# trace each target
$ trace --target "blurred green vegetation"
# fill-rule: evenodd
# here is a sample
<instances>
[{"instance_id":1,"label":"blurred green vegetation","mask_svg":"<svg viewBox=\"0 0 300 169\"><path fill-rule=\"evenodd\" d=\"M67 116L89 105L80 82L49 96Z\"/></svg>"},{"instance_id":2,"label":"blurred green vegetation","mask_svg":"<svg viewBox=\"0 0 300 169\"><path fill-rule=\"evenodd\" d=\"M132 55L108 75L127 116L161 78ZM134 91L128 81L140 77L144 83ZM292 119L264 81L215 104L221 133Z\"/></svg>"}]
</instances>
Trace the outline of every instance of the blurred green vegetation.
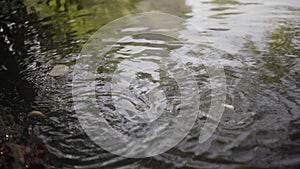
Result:
<instances>
[{"instance_id":1,"label":"blurred green vegetation","mask_svg":"<svg viewBox=\"0 0 300 169\"><path fill-rule=\"evenodd\" d=\"M290 70L293 65L294 58L289 58L288 55L297 55L295 49L297 44L292 40L297 36L297 30L292 28L298 24L296 23L284 21L279 21L279 25L278 27L274 29L270 36L270 40L267 44L268 48L268 52L269 56L267 57L266 64L262 67L265 69L270 71L262 76L263 77L263 81L266 83L273 83L275 82L280 83L282 77L288 75Z\"/></svg>"},{"instance_id":2,"label":"blurred green vegetation","mask_svg":"<svg viewBox=\"0 0 300 169\"><path fill-rule=\"evenodd\" d=\"M97 30L102 26L110 22L115 19L134 12L135 6L140 0L69 0L50 0L46 1L32 0L25 0L24 2L29 16L29 20L37 21L40 25L40 30L44 32L39 34L45 37L39 38L41 41L41 46L53 49L63 49L59 52L66 53L70 52L63 47L72 47L72 52L77 45L77 49L81 48L86 40ZM79 40L77 44L69 45L77 40ZM36 28L37 24L33 24L32 28Z\"/></svg>"}]
</instances>

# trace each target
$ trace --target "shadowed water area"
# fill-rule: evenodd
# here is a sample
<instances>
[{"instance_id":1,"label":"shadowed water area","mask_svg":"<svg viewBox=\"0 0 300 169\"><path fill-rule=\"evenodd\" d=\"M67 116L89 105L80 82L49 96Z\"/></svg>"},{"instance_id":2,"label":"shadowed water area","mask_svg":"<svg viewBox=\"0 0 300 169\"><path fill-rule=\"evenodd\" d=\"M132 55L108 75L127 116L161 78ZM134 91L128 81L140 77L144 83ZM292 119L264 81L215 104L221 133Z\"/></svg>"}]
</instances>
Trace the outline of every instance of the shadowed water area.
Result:
<instances>
[{"instance_id":1,"label":"shadowed water area","mask_svg":"<svg viewBox=\"0 0 300 169\"><path fill-rule=\"evenodd\" d=\"M25 167L56 168L214 168L300 168L300 16L300 2L289 0L285 1L273 0L200 0L47 0L1 0L0 5L0 142L1 147L0 168ZM86 98L95 97L99 108L99 118L106 119L110 125L124 135L142 138L149 137L162 131L164 126L181 110L188 109L190 105L182 100L178 102L173 100L182 97L179 88L181 84L176 79L187 78L186 83L195 83L199 89L187 96L200 99L199 110L194 124L192 128L179 144L162 154L151 157L138 159L121 157L104 150L91 139L81 126L73 106L72 86L73 72L78 56L88 39L101 27L118 18L132 14L152 11L168 13L182 18L184 22L178 30L170 27L180 37L186 40L186 44L197 41L203 52L196 54L182 42L171 37L154 34L139 34L147 27L136 27L120 31L132 32L132 36L121 37L103 57L95 73L95 80L86 78L88 82L95 83L95 94L77 84L75 93L86 93ZM200 143L198 139L205 120L211 118L207 113L211 104L212 92L215 88L209 83L209 75L205 65L198 61L200 57L223 65L227 83L226 103L235 106L235 110L225 109L217 129L207 141ZM47 118L36 116L28 116L29 112L34 110L42 112ZM65 72L61 75L52 69L57 65L61 65ZM220 59L214 61L207 52L215 51ZM182 72L188 68L192 72L174 77L173 72ZM136 124L153 117L155 122ZM145 119L135 112L144 113L150 109ZM30 154L31 162L27 155L22 162L23 153ZM189 23L198 28L196 33ZM151 113L157 111L163 114Z\"/></svg>"}]
</instances>

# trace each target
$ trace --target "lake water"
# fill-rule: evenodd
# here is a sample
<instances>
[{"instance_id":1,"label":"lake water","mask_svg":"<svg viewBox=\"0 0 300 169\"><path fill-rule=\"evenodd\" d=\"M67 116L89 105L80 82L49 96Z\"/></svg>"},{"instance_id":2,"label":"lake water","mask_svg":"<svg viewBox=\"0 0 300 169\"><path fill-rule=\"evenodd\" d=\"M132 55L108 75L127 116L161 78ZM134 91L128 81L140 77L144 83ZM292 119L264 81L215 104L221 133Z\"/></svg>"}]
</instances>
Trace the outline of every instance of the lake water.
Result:
<instances>
[{"instance_id":1,"label":"lake water","mask_svg":"<svg viewBox=\"0 0 300 169\"><path fill-rule=\"evenodd\" d=\"M1 138L8 134L15 135L33 123L36 129L35 139L28 135L19 136L21 145L38 140L44 143L48 150L42 160L42 165L47 168L296 168L300 166L300 25L300 2L293 0L280 1L268 0L151 0L76 0L51 0L47 1L26 0L15 4L5 0L0 6L6 17L3 21L11 31L7 37L11 42L5 40L6 35L0 34L4 44L14 44L4 49L4 58L16 57L8 60L1 68L3 81L0 92ZM115 155L105 150L95 143L95 139L82 127L78 115L86 117L96 123L98 118L106 118L113 127L126 135L144 138L162 132L165 126L180 110L189 110L191 118L195 118L195 124L187 123L182 128L192 128L184 138L171 149L161 154L146 158L127 158ZM76 69L77 58L90 37L103 26L121 17L142 12L161 12L171 14L182 19L176 27L168 27L163 30L177 34L171 37L150 33L140 33L151 28L141 27L119 30L132 32L132 36L110 37L113 33L103 39L118 41L102 56L102 60L91 60L97 68L93 75L84 75L82 83L74 84L73 77L74 70L80 70L81 75L85 67L84 62ZM214 66L207 66L206 61L211 65L222 65L226 79L226 103L236 106L234 110L225 109L218 125L212 136L203 143L199 143L199 137L205 120L211 118L207 113L212 104L211 99L221 97L214 93L215 89L210 80L220 78L221 74L214 74L209 70ZM100 117L87 112L76 113L74 109L88 110L89 104L79 107L73 105L75 95L81 101L92 99L97 101ZM48 74L54 66L60 64L70 66L70 73L62 77L52 77ZM37 118L29 119L26 114L34 109L42 112L49 118L45 119ZM200 51L192 51L188 46L194 42L198 43L195 48ZM136 123L149 121L150 118L158 121L140 125ZM180 103L171 101L179 97ZM145 117L136 112L148 113ZM210 51L217 57L209 56ZM159 115L151 112L164 112ZM184 39L184 43L175 38ZM85 87L89 84L95 84L90 87ZM174 123L180 123L175 118Z\"/></svg>"}]
</instances>

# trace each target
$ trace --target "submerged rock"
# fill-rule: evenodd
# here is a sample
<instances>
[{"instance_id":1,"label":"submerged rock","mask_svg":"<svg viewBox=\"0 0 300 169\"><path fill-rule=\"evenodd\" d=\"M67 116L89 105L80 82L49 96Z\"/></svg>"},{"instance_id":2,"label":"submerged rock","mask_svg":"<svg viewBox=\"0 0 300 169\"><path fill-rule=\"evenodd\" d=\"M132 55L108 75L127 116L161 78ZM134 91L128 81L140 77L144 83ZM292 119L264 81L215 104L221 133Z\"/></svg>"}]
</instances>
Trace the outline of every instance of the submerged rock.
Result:
<instances>
[{"instance_id":1,"label":"submerged rock","mask_svg":"<svg viewBox=\"0 0 300 169\"><path fill-rule=\"evenodd\" d=\"M50 76L56 77L60 77L65 75L69 73L69 67L65 65L55 65L51 71L49 73Z\"/></svg>"}]
</instances>

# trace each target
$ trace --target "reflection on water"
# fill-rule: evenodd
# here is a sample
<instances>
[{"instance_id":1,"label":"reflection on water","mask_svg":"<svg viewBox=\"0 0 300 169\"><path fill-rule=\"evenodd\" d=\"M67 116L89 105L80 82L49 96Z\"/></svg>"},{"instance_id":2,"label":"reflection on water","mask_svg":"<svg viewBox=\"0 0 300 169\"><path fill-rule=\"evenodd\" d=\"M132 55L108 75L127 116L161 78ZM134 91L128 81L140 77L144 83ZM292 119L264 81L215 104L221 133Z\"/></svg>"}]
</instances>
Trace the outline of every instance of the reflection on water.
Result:
<instances>
[{"instance_id":1,"label":"reflection on water","mask_svg":"<svg viewBox=\"0 0 300 169\"><path fill-rule=\"evenodd\" d=\"M13 80L5 85L0 96L1 118L11 122L5 123L4 132L10 131L9 126L22 128L26 125L21 123L27 120L24 113L19 117L14 113L14 107L18 107L18 112L33 110L45 112L49 119L35 122L40 129L38 137L46 143L48 151L44 159L44 165L48 168L97 168L101 167L114 168L233 168L277 167L282 168L288 167L295 168L299 166L300 146L300 100L299 79L300 63L299 57L300 49L300 26L299 22L300 8L299 2L290 0L284 2L267 0L263 1L253 0L209 0L197 1L191 0L161 1L143 0L115 0L111 1L101 0L79 1L69 0L51 0L47 1L25 0L18 8L26 10L18 21L5 20L5 24L10 25L13 30L24 30L24 38L11 37L16 46L15 51L22 51L20 56L16 56L20 62L14 62L21 69L19 74L14 72ZM72 98L71 87L72 75L58 78L51 77L47 74L55 64L65 64L72 67L81 48L90 36L102 26L118 18L126 15L146 11L157 11L166 12L183 18L187 23L191 23L199 28L199 34L194 32L188 27L177 33L188 42L193 41L203 42L203 32L211 42L206 45L215 47L220 56L225 69L227 84L227 103L235 105L236 111L225 110L219 126L213 136L203 144L198 144L198 139L205 117L199 117L191 131L180 144L163 154L145 159L127 159L113 155L105 151L91 141L81 128L72 108ZM124 58L133 57L140 61L143 54L149 55L158 49L162 51L187 53L178 43L168 49L160 44L153 44L154 40L150 43L142 38L134 38L119 44L118 48L112 48L107 55L123 58L111 61L107 56L106 65L98 69L99 76L98 85L104 87L110 79L109 74L118 69L131 65L126 62L121 62ZM136 80L130 82L132 93L136 99L131 104L137 109L142 110L148 108L147 100L139 98L141 93L145 93L160 84L163 91L172 92L176 91L176 86L168 74L158 71L157 64L150 68L130 67L135 72ZM202 107L205 112L210 104L209 100L211 92L207 85L208 76L203 65L195 65L191 59L184 64L194 70L198 85L203 87L200 94ZM34 93L21 93L25 87L28 83L34 87ZM156 64L161 58L157 56L146 61ZM103 108L112 109L111 104L103 102ZM117 124L123 123L117 118L112 118L112 123ZM13 113L13 118L1 112ZM15 125L13 120L8 120L14 118L20 120ZM22 26L22 29L17 29L13 24ZM129 31L137 32L141 30L134 28ZM15 83L22 84L11 87ZM180 106L175 104L174 110ZM167 105L168 101L160 103ZM7 56L12 54L5 52ZM24 136L25 141L29 137ZM133 58L132 63L136 63Z\"/></svg>"}]
</instances>

